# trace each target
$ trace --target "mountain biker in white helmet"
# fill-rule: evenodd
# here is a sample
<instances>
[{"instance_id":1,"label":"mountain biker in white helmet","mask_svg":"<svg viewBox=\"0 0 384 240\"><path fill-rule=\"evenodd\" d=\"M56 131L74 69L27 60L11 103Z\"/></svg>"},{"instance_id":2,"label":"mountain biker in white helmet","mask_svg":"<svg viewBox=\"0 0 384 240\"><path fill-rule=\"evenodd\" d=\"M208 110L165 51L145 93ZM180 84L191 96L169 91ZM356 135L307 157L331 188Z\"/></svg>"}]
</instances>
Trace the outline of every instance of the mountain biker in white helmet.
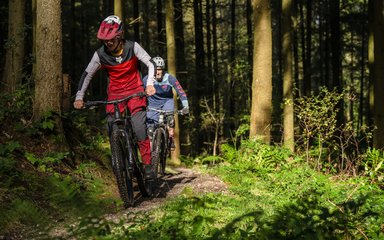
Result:
<instances>
[{"instance_id":1,"label":"mountain biker in white helmet","mask_svg":"<svg viewBox=\"0 0 384 240\"><path fill-rule=\"evenodd\" d=\"M151 59L155 66L155 79L154 86L156 90L156 93L148 98L148 108L159 109L169 111L174 111L174 106L173 93L172 89L175 89L181 101L183 107L182 112L184 114L189 114L189 106L187 96L185 92L177 79L173 76L165 71L165 64L164 59L158 56ZM153 125L158 122L159 117L159 113L155 111L151 111L150 109L147 112L147 122L148 130L150 134L153 129ZM171 150L174 150L175 147L173 139L174 135L174 122L173 115L170 115L171 119L168 120L169 126L168 130L170 139L169 145ZM148 80L148 76L143 78L144 85L146 85Z\"/></svg>"}]
</instances>

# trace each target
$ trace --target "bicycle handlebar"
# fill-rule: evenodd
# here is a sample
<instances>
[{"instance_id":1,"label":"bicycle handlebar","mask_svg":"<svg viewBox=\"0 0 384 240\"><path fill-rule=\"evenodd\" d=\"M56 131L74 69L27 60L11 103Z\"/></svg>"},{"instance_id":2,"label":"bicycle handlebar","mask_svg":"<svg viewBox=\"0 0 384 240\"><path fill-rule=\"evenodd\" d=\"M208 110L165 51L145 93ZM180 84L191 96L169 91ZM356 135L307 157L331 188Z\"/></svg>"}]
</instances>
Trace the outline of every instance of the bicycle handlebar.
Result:
<instances>
[{"instance_id":1,"label":"bicycle handlebar","mask_svg":"<svg viewBox=\"0 0 384 240\"><path fill-rule=\"evenodd\" d=\"M175 114L184 115L182 111L183 110L173 110L175 111L165 110L159 109L148 107L147 110L156 111L154 112L163 113L166 115L170 115Z\"/></svg>"},{"instance_id":2,"label":"bicycle handlebar","mask_svg":"<svg viewBox=\"0 0 384 240\"><path fill-rule=\"evenodd\" d=\"M88 101L84 102L84 108L90 108L96 106L107 104L117 104L126 101L135 97L142 97L147 96L145 92L139 92L134 94L133 94L129 96L119 99L107 101Z\"/></svg>"}]
</instances>

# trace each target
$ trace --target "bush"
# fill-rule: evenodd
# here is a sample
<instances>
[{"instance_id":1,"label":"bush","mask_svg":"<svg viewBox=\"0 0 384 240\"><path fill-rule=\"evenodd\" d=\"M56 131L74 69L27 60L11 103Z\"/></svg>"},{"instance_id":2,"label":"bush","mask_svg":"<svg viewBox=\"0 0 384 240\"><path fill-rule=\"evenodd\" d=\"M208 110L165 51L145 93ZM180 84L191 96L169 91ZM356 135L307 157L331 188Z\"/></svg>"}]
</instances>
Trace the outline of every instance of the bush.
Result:
<instances>
[{"instance_id":1,"label":"bush","mask_svg":"<svg viewBox=\"0 0 384 240\"><path fill-rule=\"evenodd\" d=\"M259 140L254 139L252 140L243 140L238 150L231 146L227 144L221 146L223 158L230 163L234 164L239 168L245 171L260 172L270 172L286 164L291 154L290 150L275 146L270 146Z\"/></svg>"}]
</instances>

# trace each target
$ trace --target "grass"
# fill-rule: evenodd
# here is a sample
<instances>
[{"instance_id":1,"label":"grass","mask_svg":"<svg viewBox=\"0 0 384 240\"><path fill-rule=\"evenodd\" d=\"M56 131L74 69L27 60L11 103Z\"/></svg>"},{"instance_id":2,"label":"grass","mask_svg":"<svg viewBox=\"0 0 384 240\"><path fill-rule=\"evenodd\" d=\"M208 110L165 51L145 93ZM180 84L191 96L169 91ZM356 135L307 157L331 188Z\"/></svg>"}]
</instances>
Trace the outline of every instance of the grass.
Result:
<instances>
[{"instance_id":1,"label":"grass","mask_svg":"<svg viewBox=\"0 0 384 240\"><path fill-rule=\"evenodd\" d=\"M251 172L238 171L237 167L225 164L202 170L220 177L229 185L230 194L218 194L210 193L202 195L194 192L189 188L185 188L183 193L160 208L147 213L136 213L128 214L117 222L103 222L103 227L99 223L96 227L85 220L81 226L89 226L81 229L72 229L72 234L80 239L94 238L101 239L237 239L380 239L384 237L383 228L384 215L383 210L384 202L383 191L376 186L370 185L366 179L337 179L330 175L324 175L303 166L289 166L272 173L258 175Z\"/></svg>"}]
</instances>

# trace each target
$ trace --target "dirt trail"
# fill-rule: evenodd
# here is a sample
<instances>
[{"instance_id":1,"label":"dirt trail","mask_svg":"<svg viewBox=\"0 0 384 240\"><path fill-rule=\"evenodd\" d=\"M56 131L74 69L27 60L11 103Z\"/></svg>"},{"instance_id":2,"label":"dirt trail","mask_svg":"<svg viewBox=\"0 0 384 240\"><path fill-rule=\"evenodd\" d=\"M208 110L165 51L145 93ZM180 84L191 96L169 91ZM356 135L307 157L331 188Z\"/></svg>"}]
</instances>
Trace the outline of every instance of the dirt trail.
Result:
<instances>
[{"instance_id":1,"label":"dirt trail","mask_svg":"<svg viewBox=\"0 0 384 240\"><path fill-rule=\"evenodd\" d=\"M227 185L217 177L201 173L196 170L185 168L176 168L169 171L159 181L153 196L152 198L143 198L138 191L135 197L135 206L118 212L113 214L105 214L105 219L117 221L125 216L130 212L135 212L142 211L146 212L161 206L163 204L168 200L179 195L187 187L192 189L194 193L207 193L211 192L220 193L227 193ZM57 228L48 235L54 238L66 236L66 232L64 228Z\"/></svg>"},{"instance_id":2,"label":"dirt trail","mask_svg":"<svg viewBox=\"0 0 384 240\"><path fill-rule=\"evenodd\" d=\"M134 208L127 209L130 211L146 211L150 210L159 206L163 203L168 199L178 195L182 192L184 188L188 187L192 189L194 193L198 193L219 192L223 193L227 191L227 187L225 183L218 178L207 174L203 174L191 169L185 168L177 168L172 170L173 173L168 173L163 177L160 180L156 189L157 189L154 193L154 197L150 199L146 198L142 198L141 199L139 195Z\"/></svg>"}]
</instances>

